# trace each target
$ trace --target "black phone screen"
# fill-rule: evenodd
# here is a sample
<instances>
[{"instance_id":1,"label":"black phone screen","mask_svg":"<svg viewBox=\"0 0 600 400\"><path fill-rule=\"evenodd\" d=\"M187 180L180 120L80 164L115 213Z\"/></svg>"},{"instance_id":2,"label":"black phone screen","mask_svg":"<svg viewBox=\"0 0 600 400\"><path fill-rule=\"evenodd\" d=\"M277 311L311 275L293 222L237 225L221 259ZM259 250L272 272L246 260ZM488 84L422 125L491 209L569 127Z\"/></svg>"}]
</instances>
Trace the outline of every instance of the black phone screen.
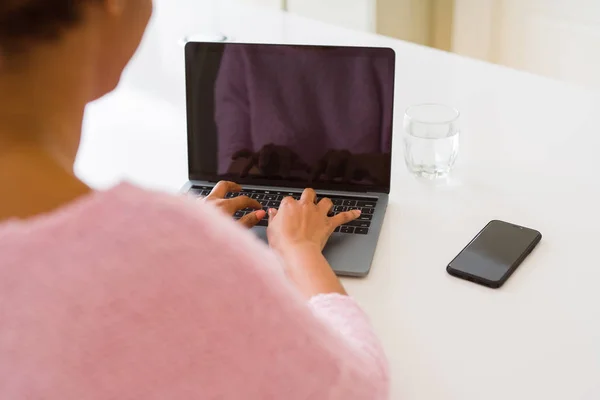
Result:
<instances>
[{"instance_id":1,"label":"black phone screen","mask_svg":"<svg viewBox=\"0 0 600 400\"><path fill-rule=\"evenodd\" d=\"M500 221L491 221L448 266L448 272L452 274L478 278L488 282L501 282L506 279L541 239L541 235L538 231Z\"/></svg>"}]
</instances>

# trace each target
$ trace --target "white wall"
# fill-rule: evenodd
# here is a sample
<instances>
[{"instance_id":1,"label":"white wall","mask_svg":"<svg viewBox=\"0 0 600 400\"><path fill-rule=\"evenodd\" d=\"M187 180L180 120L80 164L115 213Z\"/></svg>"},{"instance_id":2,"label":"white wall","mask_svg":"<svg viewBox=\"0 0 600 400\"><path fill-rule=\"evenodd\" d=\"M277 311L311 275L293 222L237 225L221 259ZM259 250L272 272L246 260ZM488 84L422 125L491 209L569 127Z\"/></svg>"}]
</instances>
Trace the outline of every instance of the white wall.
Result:
<instances>
[{"instance_id":1,"label":"white wall","mask_svg":"<svg viewBox=\"0 0 600 400\"><path fill-rule=\"evenodd\" d=\"M452 7L454 0L237 0L243 3L253 4L278 8L285 8L290 12L316 20L358 31L378 33L425 45L434 45L440 48L446 49L450 47L449 32L452 19ZM443 29L436 30L439 25Z\"/></svg>"},{"instance_id":2,"label":"white wall","mask_svg":"<svg viewBox=\"0 0 600 400\"><path fill-rule=\"evenodd\" d=\"M376 0L287 0L287 6L289 11L294 13L348 28L361 31L375 32L375 6Z\"/></svg>"},{"instance_id":3,"label":"white wall","mask_svg":"<svg viewBox=\"0 0 600 400\"><path fill-rule=\"evenodd\" d=\"M261 5L261 6L265 6L277 8L281 8L284 2L284 0L238 0L245 3Z\"/></svg>"},{"instance_id":4,"label":"white wall","mask_svg":"<svg viewBox=\"0 0 600 400\"><path fill-rule=\"evenodd\" d=\"M600 89L600 0L456 0L453 50L458 53L483 59L516 68L586 86Z\"/></svg>"}]
</instances>

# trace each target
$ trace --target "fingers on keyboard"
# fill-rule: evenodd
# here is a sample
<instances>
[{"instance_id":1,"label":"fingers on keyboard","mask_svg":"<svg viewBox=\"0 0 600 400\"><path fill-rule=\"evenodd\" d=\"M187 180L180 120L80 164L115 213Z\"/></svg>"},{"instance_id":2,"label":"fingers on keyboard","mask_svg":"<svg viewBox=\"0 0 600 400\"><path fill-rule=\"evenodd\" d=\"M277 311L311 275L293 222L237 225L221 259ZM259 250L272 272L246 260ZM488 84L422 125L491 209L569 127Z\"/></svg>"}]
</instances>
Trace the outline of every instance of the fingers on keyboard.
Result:
<instances>
[{"instance_id":1,"label":"fingers on keyboard","mask_svg":"<svg viewBox=\"0 0 600 400\"><path fill-rule=\"evenodd\" d=\"M320 194L317 198L320 200L326 197L332 201L333 207L327 216L331 217L340 213L356 209L362 212L361 216L355 220L336 228L335 233L367 235L374 215L377 203L377 199L354 198L348 198L343 196L327 195ZM294 192L288 192L265 190L253 190L245 189L240 192L231 192L226 194L225 198L231 199L240 196L247 196L260 202L263 206L262 210L266 211L270 208L279 208L282 200L289 196L299 201L302 194ZM205 186L193 186L188 193L197 197L209 195L213 187ZM250 209L246 209L235 212L234 219L238 220L254 210ZM265 218L258 223L258 226L267 226L269 221Z\"/></svg>"}]
</instances>

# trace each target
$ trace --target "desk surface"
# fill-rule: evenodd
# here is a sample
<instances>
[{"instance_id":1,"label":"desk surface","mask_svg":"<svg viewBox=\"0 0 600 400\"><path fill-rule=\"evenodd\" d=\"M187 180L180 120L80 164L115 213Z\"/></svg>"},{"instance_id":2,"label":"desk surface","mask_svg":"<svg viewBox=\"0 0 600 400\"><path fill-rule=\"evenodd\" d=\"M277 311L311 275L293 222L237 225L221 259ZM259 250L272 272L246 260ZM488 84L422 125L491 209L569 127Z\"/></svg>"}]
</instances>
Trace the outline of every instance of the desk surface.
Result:
<instances>
[{"instance_id":1,"label":"desk surface","mask_svg":"<svg viewBox=\"0 0 600 400\"><path fill-rule=\"evenodd\" d=\"M444 185L425 184L414 179L405 170L399 140L395 140L391 202L370 277L344 282L371 317L392 361L393 399L600 399L600 265L597 246L600 235L600 185L598 174L600 147L600 94L539 77L386 38L344 30L272 10L241 6L224 11L235 2L223 0L209 12L201 0L159 0L153 21L142 46L115 93L88 106L77 173L94 187L105 187L125 178L147 187L176 191L187 178L183 61L182 48L178 41L186 35L210 35L220 30L238 41L392 46L397 51L397 74L395 136L401 135L403 110L409 105L422 102L439 102L453 105L462 111L462 145L453 180ZM447 276L445 266L490 219L502 219L536 228L545 235L541 244L501 290L491 290Z\"/></svg>"}]
</instances>

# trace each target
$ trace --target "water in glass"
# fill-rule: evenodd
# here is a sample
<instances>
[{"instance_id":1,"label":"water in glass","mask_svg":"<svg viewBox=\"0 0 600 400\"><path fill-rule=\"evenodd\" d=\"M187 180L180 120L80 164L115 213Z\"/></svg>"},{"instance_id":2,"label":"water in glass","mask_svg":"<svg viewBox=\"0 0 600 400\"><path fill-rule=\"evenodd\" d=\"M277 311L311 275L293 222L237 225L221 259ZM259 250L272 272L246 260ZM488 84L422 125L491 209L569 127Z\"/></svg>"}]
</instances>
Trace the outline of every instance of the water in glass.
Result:
<instances>
[{"instance_id":1,"label":"water in glass","mask_svg":"<svg viewBox=\"0 0 600 400\"><path fill-rule=\"evenodd\" d=\"M406 113L404 122L405 132L404 142L405 146L405 159L408 169L417 176L429 179L434 179L446 177L454 165L459 151L459 137L458 112L452 108L440 105L427 104L410 107Z\"/></svg>"}]
</instances>

